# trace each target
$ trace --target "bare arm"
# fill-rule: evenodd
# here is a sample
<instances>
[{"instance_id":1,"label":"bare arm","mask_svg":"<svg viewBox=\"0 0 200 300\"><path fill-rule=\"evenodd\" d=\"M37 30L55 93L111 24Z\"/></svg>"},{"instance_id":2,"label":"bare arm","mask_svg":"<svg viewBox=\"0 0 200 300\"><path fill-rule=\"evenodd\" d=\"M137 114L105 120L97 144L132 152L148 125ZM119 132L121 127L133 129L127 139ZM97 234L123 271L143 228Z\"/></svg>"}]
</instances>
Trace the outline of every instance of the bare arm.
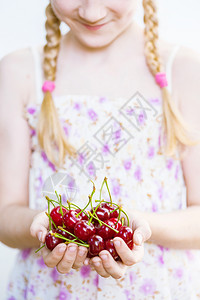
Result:
<instances>
[{"instance_id":1,"label":"bare arm","mask_svg":"<svg viewBox=\"0 0 200 300\"><path fill-rule=\"evenodd\" d=\"M175 211L168 213L149 213L135 212L136 216L144 217L149 222L152 232L151 241L162 246L182 249L187 248L200 249L200 168L200 144L188 148L185 156L181 162L183 170L184 178L187 190L187 208L183 210ZM173 70L173 89L175 90L175 94L179 96L181 110L184 118L198 133L198 139L200 136L200 56L192 51L185 49L183 49L177 58Z\"/></svg>"},{"instance_id":2,"label":"bare arm","mask_svg":"<svg viewBox=\"0 0 200 300\"><path fill-rule=\"evenodd\" d=\"M29 198L29 186L28 188L29 174L30 146L29 128L27 123L23 116L23 105L25 102L27 87L26 71L22 69L24 65L23 59L27 59L17 51L4 57L0 62L0 138L1 142L0 153L0 236L0 241L11 247L20 248L39 246L38 240L34 238L30 235L30 225L34 217L38 212L28 208Z\"/></svg>"}]
</instances>

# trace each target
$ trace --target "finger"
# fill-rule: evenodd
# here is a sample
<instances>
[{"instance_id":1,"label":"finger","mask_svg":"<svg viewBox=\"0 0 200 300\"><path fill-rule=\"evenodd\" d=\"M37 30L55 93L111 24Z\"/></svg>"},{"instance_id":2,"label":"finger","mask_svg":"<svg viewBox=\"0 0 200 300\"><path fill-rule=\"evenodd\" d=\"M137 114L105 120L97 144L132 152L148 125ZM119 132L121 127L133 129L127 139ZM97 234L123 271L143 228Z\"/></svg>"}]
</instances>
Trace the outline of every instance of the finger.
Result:
<instances>
[{"instance_id":1,"label":"finger","mask_svg":"<svg viewBox=\"0 0 200 300\"><path fill-rule=\"evenodd\" d=\"M82 267L87 255L88 251L86 247L80 246L78 249L77 255L74 263L73 266L74 269L77 269Z\"/></svg>"},{"instance_id":2,"label":"finger","mask_svg":"<svg viewBox=\"0 0 200 300\"><path fill-rule=\"evenodd\" d=\"M30 233L33 237L37 237L40 241L44 243L46 234L47 234L48 224L49 224L49 220L44 211L36 216L35 217L30 227Z\"/></svg>"},{"instance_id":3,"label":"finger","mask_svg":"<svg viewBox=\"0 0 200 300\"><path fill-rule=\"evenodd\" d=\"M90 258L86 258L84 261L84 265L86 266L90 264Z\"/></svg>"},{"instance_id":4,"label":"finger","mask_svg":"<svg viewBox=\"0 0 200 300\"><path fill-rule=\"evenodd\" d=\"M104 250L100 252L99 255L102 261L103 266L106 272L112 276L113 278L118 279L119 279L124 275L125 271L125 266L121 263L116 262L111 255L107 250Z\"/></svg>"},{"instance_id":5,"label":"finger","mask_svg":"<svg viewBox=\"0 0 200 300\"><path fill-rule=\"evenodd\" d=\"M139 245L143 245L141 244L146 241L150 238L152 233L150 227L148 223L145 219L137 219L137 218L133 220L132 224L132 228L134 231L133 239L135 244Z\"/></svg>"},{"instance_id":6,"label":"finger","mask_svg":"<svg viewBox=\"0 0 200 300\"><path fill-rule=\"evenodd\" d=\"M139 246L135 245L134 246L133 250L130 250L130 249L124 241L120 238L117 237L113 239L113 240L115 247L116 250L123 263L127 266L131 266L135 264L140 261L143 257L143 246Z\"/></svg>"},{"instance_id":7,"label":"finger","mask_svg":"<svg viewBox=\"0 0 200 300\"><path fill-rule=\"evenodd\" d=\"M44 262L48 267L53 268L61 261L66 249L66 244L62 243L58 245L51 251L49 250L45 247L42 249L42 257L43 255Z\"/></svg>"},{"instance_id":8,"label":"finger","mask_svg":"<svg viewBox=\"0 0 200 300\"><path fill-rule=\"evenodd\" d=\"M69 273L75 261L77 255L78 247L76 244L72 243L70 243L67 247L67 248L61 261L58 263L57 268L58 272L62 274L64 274Z\"/></svg>"},{"instance_id":9,"label":"finger","mask_svg":"<svg viewBox=\"0 0 200 300\"><path fill-rule=\"evenodd\" d=\"M106 278L110 277L110 274L106 272L105 268L103 266L102 260L98 257L93 258L91 259L91 263L98 274L103 277Z\"/></svg>"}]
</instances>

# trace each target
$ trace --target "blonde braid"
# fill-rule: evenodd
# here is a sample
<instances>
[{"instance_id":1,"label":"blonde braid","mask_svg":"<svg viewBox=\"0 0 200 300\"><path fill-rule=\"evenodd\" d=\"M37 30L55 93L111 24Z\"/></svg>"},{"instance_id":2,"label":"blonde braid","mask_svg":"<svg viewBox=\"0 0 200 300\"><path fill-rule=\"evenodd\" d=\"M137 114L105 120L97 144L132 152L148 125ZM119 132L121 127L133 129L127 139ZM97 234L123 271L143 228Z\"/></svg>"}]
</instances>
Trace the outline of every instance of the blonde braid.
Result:
<instances>
[{"instance_id":1,"label":"blonde braid","mask_svg":"<svg viewBox=\"0 0 200 300\"><path fill-rule=\"evenodd\" d=\"M172 99L167 87L162 87L163 111L163 128L166 132L167 140L165 151L166 155L173 156L174 158L175 151L177 146L184 146L186 145L191 146L199 143L199 139L195 141L190 139L188 133L191 129L189 125L186 123L177 107ZM145 47L145 51L146 61L149 68L154 77L157 73L163 71L163 66L161 62L160 56L158 52L158 21L156 12L156 8L155 4L153 0L143 0L145 30L144 28Z\"/></svg>"},{"instance_id":2,"label":"blonde braid","mask_svg":"<svg viewBox=\"0 0 200 300\"><path fill-rule=\"evenodd\" d=\"M66 152L71 155L75 154L75 149L67 142L65 134L63 129L61 126L58 115L52 96L51 92L47 91L44 95L44 98L42 103L40 112L39 117L37 129L39 143L41 147L45 152L49 160L59 167L63 164ZM44 76L46 80L55 81L56 75L57 59L59 51L61 38L60 23L59 19L55 15L52 9L50 3L46 9L46 15L47 19L45 24L46 32L47 32L46 37L47 42L43 49L44 51L44 57L43 64ZM59 155L56 151L56 147L59 149Z\"/></svg>"}]
</instances>

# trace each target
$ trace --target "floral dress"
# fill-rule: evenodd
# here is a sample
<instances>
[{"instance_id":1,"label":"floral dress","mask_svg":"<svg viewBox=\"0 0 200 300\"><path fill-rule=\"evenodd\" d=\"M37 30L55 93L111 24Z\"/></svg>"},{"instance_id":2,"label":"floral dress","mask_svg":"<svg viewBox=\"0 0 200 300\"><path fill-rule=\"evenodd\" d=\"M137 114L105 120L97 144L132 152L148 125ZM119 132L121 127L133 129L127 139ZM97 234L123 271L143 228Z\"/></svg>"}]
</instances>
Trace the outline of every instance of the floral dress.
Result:
<instances>
[{"instance_id":1,"label":"floral dress","mask_svg":"<svg viewBox=\"0 0 200 300\"><path fill-rule=\"evenodd\" d=\"M129 99L100 96L76 95L69 95L53 98L56 106L62 126L69 141L77 150L78 156L74 159L66 156L63 168L58 169L48 160L46 154L39 146L36 133L36 126L38 119L38 115L43 98L42 90L41 63L37 49L32 47L35 61L37 86L37 103L27 105L24 115L30 127L31 143L32 150L30 164L29 191L30 207L37 209L47 209L45 193L53 197L53 193L56 188L61 193L64 202L69 199L82 207L87 203L88 197L92 190L92 184L90 180L94 181L96 188L95 199L98 199L100 187L105 175L108 179L108 184L115 203L123 204L124 209L128 212L133 209L150 212L169 212L186 208L186 190L180 160L171 158L164 155L160 148L161 138L162 103L161 97L151 95L147 100L141 94L136 93ZM105 278L101 277L89 266L84 266L79 270L72 269L69 274L59 274L55 268L50 268L46 266L40 253L35 254L35 249L28 249L20 250L11 274L7 292L7 300L19 300L24 299L33 300L44 300L48 299L63 300L98 300L109 299L129 300L160 299L187 300L200 299L200 285L199 281L200 263L200 250L177 250L146 242L143 261L127 269L126 273L121 279ZM102 197L108 200L108 194L104 188Z\"/></svg>"}]
</instances>

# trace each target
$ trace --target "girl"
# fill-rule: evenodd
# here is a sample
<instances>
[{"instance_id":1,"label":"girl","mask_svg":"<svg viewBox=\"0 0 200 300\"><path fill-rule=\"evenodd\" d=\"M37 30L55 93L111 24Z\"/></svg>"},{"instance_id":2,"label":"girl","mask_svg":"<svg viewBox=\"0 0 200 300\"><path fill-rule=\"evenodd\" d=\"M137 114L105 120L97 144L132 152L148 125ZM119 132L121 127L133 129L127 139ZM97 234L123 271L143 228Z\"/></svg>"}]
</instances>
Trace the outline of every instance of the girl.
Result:
<instances>
[{"instance_id":1,"label":"girl","mask_svg":"<svg viewBox=\"0 0 200 300\"><path fill-rule=\"evenodd\" d=\"M200 127L198 112L200 108L198 79L200 68L200 59L190 51L172 46L160 40L158 49L158 25L154 0L143 0L145 29L144 34L133 20L137 0L51 0L46 10L47 43L44 48L22 50L7 56L1 62L0 68L1 100L1 201L0 238L7 246L24 249L19 253L9 284L7 299L112 299L200 299L198 276L200 268L200 193L198 187L198 177L200 173L199 144L194 133L189 135L188 124L198 131ZM45 249L35 255L35 250L44 239L49 225L45 216L46 202L42 197L42 189L46 180L50 175L59 173L66 172L73 179L71 185L77 185L79 193L77 202L81 207L91 191L91 185L88 180L92 178L99 187L104 176L108 177L113 196L119 204L123 204L129 213L134 231L134 250L128 249L121 239L115 238L115 247L122 260L121 264L115 262L106 250L102 251L99 256L87 261L85 249L72 244L60 244L51 252ZM59 28L61 21L70 26L70 31L62 37ZM184 198L184 187L188 192Z\"/></svg>"}]
</instances>

